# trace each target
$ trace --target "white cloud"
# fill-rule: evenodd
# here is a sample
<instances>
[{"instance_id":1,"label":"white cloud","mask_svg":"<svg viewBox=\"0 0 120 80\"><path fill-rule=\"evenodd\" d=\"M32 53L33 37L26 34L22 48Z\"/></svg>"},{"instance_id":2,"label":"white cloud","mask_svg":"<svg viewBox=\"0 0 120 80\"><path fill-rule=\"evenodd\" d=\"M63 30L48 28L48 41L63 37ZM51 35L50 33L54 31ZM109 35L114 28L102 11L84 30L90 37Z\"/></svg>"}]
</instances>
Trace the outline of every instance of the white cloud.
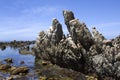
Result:
<instances>
[{"instance_id":1,"label":"white cloud","mask_svg":"<svg viewBox=\"0 0 120 80\"><path fill-rule=\"evenodd\" d=\"M26 9L20 12L23 14L31 15L32 13L32 15L37 14L45 15L49 15L54 13L54 14L58 11L58 7L44 6L41 7L40 5L39 7L35 7L28 9Z\"/></svg>"},{"instance_id":2,"label":"white cloud","mask_svg":"<svg viewBox=\"0 0 120 80\"><path fill-rule=\"evenodd\" d=\"M52 14L52 16L56 14L58 10L62 8L50 6L41 6L43 7L37 6L39 7L28 8L21 11L21 14L13 17L14 16L5 17L0 19L0 36L1 36L0 40L7 40L11 39L12 40L20 38L21 39L25 38L26 39L36 39L36 38L38 34L41 30L45 30L46 31L49 27L50 25L51 27L51 23L50 20L47 19L51 19L50 18ZM23 2L19 4L24 4L24 2Z\"/></svg>"}]
</instances>

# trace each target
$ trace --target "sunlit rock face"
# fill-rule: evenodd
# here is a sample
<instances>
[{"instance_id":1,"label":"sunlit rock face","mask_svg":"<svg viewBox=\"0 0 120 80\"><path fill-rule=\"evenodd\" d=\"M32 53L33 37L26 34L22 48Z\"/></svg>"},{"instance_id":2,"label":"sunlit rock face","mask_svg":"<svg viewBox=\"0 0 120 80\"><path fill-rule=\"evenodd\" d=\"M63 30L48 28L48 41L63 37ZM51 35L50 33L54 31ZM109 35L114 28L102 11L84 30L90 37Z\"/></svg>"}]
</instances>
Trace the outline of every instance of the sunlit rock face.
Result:
<instances>
[{"instance_id":1,"label":"sunlit rock face","mask_svg":"<svg viewBox=\"0 0 120 80\"><path fill-rule=\"evenodd\" d=\"M67 26L69 33L66 37L64 34L62 28L62 26L57 19L53 19L52 24L52 25L49 30L45 32L43 31L40 32L36 42L35 50L34 50L36 57L45 60L50 61L54 64L56 64L62 67L70 68L71 69L82 72L87 73L93 73L97 74L100 79L103 80L104 76L109 77L109 79L113 79L118 80L120 77L120 36L119 36L116 38L111 40L107 40L103 35L99 33L95 27L92 30L92 34L89 30L85 24L86 23L81 23L77 18L76 20L72 11L70 11L64 10L63 13L64 18L66 26Z\"/></svg>"},{"instance_id":2,"label":"sunlit rock face","mask_svg":"<svg viewBox=\"0 0 120 80\"><path fill-rule=\"evenodd\" d=\"M104 36L97 31L95 27L94 28L93 26L92 31L95 41L99 42L103 42L101 41L105 40Z\"/></svg>"},{"instance_id":3,"label":"sunlit rock face","mask_svg":"<svg viewBox=\"0 0 120 80\"><path fill-rule=\"evenodd\" d=\"M64 20L64 21L67 26L68 31L70 32L70 26L69 22L74 19L75 19L73 12L71 11L64 10L63 12Z\"/></svg>"},{"instance_id":4,"label":"sunlit rock face","mask_svg":"<svg viewBox=\"0 0 120 80\"><path fill-rule=\"evenodd\" d=\"M69 20L70 28L70 34L72 38L75 43L81 43L83 47L87 50L89 50L90 46L93 45L93 41L94 43L92 35L86 26L85 23L80 23L78 19L74 19L70 21Z\"/></svg>"}]
</instances>

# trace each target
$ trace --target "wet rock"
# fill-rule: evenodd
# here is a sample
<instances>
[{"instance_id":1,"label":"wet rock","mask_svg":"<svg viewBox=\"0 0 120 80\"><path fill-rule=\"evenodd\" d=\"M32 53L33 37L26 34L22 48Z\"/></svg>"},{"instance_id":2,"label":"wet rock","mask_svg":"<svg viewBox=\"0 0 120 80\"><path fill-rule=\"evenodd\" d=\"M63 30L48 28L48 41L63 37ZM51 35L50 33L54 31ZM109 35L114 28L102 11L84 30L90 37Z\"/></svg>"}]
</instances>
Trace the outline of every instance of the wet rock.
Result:
<instances>
[{"instance_id":1,"label":"wet rock","mask_svg":"<svg viewBox=\"0 0 120 80\"><path fill-rule=\"evenodd\" d=\"M26 62L22 61L21 60L20 64L24 64Z\"/></svg>"},{"instance_id":2,"label":"wet rock","mask_svg":"<svg viewBox=\"0 0 120 80\"><path fill-rule=\"evenodd\" d=\"M70 69L64 68L60 68L60 67L56 65L52 65L48 64L47 66L42 66L41 59L39 59L35 58L35 69L36 69L39 76L40 76L40 80L42 79L46 79L50 80L48 79L61 80L77 80L81 79L82 80L86 80L86 79L85 75L81 73Z\"/></svg>"},{"instance_id":3,"label":"wet rock","mask_svg":"<svg viewBox=\"0 0 120 80\"><path fill-rule=\"evenodd\" d=\"M17 68L14 66L13 65L10 69L10 73L11 72Z\"/></svg>"},{"instance_id":4,"label":"wet rock","mask_svg":"<svg viewBox=\"0 0 120 80\"><path fill-rule=\"evenodd\" d=\"M13 62L12 58L8 58L3 60L6 61L8 63L13 63Z\"/></svg>"},{"instance_id":5,"label":"wet rock","mask_svg":"<svg viewBox=\"0 0 120 80\"><path fill-rule=\"evenodd\" d=\"M14 80L13 77L8 77L7 80Z\"/></svg>"},{"instance_id":6,"label":"wet rock","mask_svg":"<svg viewBox=\"0 0 120 80\"><path fill-rule=\"evenodd\" d=\"M44 61L42 61L42 65L47 65L48 63Z\"/></svg>"},{"instance_id":7,"label":"wet rock","mask_svg":"<svg viewBox=\"0 0 120 80\"><path fill-rule=\"evenodd\" d=\"M46 77L42 77L42 76L38 79L41 80L46 80L48 78Z\"/></svg>"},{"instance_id":8,"label":"wet rock","mask_svg":"<svg viewBox=\"0 0 120 80\"><path fill-rule=\"evenodd\" d=\"M0 49L3 51L7 48L5 47L7 46L3 45L1 47L0 45Z\"/></svg>"},{"instance_id":9,"label":"wet rock","mask_svg":"<svg viewBox=\"0 0 120 80\"><path fill-rule=\"evenodd\" d=\"M10 73L14 75L22 73L28 73L29 70L28 67L19 67L15 69Z\"/></svg>"},{"instance_id":10,"label":"wet rock","mask_svg":"<svg viewBox=\"0 0 120 80\"><path fill-rule=\"evenodd\" d=\"M11 68L11 66L7 64L1 64L0 66L0 70L7 70Z\"/></svg>"},{"instance_id":11,"label":"wet rock","mask_svg":"<svg viewBox=\"0 0 120 80\"><path fill-rule=\"evenodd\" d=\"M25 55L30 54L34 54L32 52L27 50L21 49L19 49L19 53Z\"/></svg>"}]
</instances>

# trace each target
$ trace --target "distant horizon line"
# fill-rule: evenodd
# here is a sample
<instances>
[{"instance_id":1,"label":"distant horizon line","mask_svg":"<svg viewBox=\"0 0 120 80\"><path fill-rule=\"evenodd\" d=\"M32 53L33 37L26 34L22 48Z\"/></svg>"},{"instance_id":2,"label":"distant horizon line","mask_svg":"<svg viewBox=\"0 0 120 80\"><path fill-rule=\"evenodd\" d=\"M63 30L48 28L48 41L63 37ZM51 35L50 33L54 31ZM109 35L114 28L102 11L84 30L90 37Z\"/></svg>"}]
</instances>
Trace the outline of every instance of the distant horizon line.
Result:
<instances>
[{"instance_id":1,"label":"distant horizon line","mask_svg":"<svg viewBox=\"0 0 120 80\"><path fill-rule=\"evenodd\" d=\"M15 40L18 41L36 41L36 39L32 39L26 40L22 39L24 40L21 40L17 39L19 40L15 39L13 40L0 40L0 42L10 42ZM105 38L110 40L113 39L114 39L120 35L116 35L118 36L113 36L109 37L111 36L108 37L104 36Z\"/></svg>"}]
</instances>

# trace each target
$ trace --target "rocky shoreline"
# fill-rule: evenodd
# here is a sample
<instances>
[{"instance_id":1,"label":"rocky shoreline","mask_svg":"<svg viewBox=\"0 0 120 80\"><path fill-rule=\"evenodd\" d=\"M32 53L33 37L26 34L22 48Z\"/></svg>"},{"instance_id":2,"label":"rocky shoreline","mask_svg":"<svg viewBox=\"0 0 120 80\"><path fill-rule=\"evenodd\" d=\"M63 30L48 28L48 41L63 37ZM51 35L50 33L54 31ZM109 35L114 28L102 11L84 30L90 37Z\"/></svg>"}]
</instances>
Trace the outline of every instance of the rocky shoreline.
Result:
<instances>
[{"instance_id":1,"label":"rocky shoreline","mask_svg":"<svg viewBox=\"0 0 120 80\"><path fill-rule=\"evenodd\" d=\"M71 11L64 10L63 12L64 20L68 30L69 33L66 37L64 34L62 29L62 25L60 23L57 19L53 19L52 23L52 27L47 31L42 31L40 32L37 40L36 41L36 45L34 48L34 50L36 58L44 60L49 61L53 64L56 64L62 67L75 70L76 71L86 74L96 74L98 80L119 80L120 78L120 36L119 36L114 39L109 40L107 39L101 34L97 31L95 27L93 27L92 32L92 33L90 32L85 23L81 23L78 19L75 18L73 12Z\"/></svg>"},{"instance_id":2,"label":"rocky shoreline","mask_svg":"<svg viewBox=\"0 0 120 80\"><path fill-rule=\"evenodd\" d=\"M15 62L18 60L15 60L12 58L8 56L8 57L2 60L0 58L0 80L22 80L20 79L25 80L29 80L28 76L29 77L31 75L33 75L33 73L31 73L31 71L29 67L28 66L24 66L22 65L26 64L24 60L21 60L18 64L18 66ZM27 51L27 54L29 54L33 53L31 49L33 48L29 46L32 45L36 44L35 43L35 41L19 41L13 40L15 41L7 42L0 42L0 47L1 51L4 51L8 48L12 49L12 47L14 51L15 49L18 50L19 53L23 55L25 55ZM5 77L8 75L9 75L9 77ZM7 57L7 53L5 53L6 55ZM13 55L12 53L11 55Z\"/></svg>"},{"instance_id":3,"label":"rocky shoreline","mask_svg":"<svg viewBox=\"0 0 120 80\"><path fill-rule=\"evenodd\" d=\"M15 41L5 42L0 42L0 48L1 50L5 50L7 46L10 46L12 48L20 48L26 46L28 46L32 44L35 44L35 41L19 41L13 40Z\"/></svg>"}]
</instances>

